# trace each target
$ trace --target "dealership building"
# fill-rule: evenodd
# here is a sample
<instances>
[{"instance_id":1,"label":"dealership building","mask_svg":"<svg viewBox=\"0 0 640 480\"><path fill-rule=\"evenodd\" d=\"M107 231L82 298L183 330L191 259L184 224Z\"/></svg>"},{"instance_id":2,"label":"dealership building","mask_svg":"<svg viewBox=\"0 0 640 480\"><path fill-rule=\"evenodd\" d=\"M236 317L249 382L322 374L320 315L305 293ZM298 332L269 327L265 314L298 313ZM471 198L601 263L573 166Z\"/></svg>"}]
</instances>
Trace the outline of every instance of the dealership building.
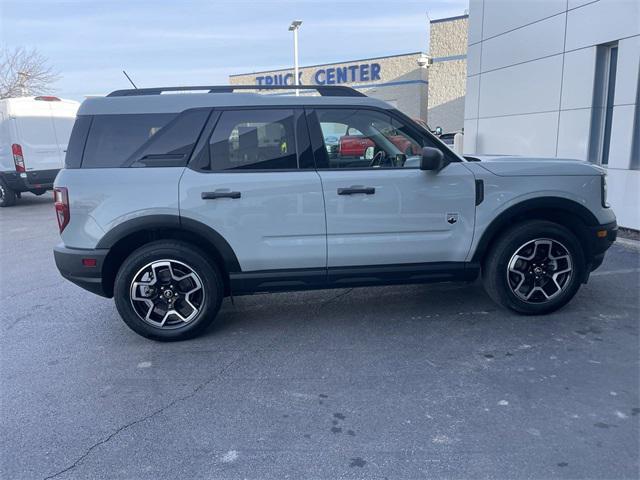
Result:
<instances>
[{"instance_id":1,"label":"dealership building","mask_svg":"<svg viewBox=\"0 0 640 480\"><path fill-rule=\"evenodd\" d=\"M427 67L428 59L421 51L399 55L361 59L329 64L307 66L299 68L300 85L343 85L353 87L367 95L387 101L411 117L427 120L427 88L428 84ZM293 68L258 72L230 76L230 85L295 85Z\"/></svg>"},{"instance_id":2,"label":"dealership building","mask_svg":"<svg viewBox=\"0 0 640 480\"><path fill-rule=\"evenodd\" d=\"M464 119L464 153L508 154L575 158L589 161L606 167L608 172L608 197L622 227L640 229L640 33L640 0L522 0L514 3L501 0L470 0L467 64L467 83Z\"/></svg>"},{"instance_id":3,"label":"dealership building","mask_svg":"<svg viewBox=\"0 0 640 480\"><path fill-rule=\"evenodd\" d=\"M318 65L304 66L299 69L300 85L343 85L352 87L369 96L381 99L393 105L410 117L422 119L433 128L440 126L446 131L462 130L464 119L464 93L466 81L467 15L431 21L429 54L420 51L403 54L368 58ZM231 75L229 79L231 85L295 85L293 68L275 70Z\"/></svg>"},{"instance_id":4,"label":"dealership building","mask_svg":"<svg viewBox=\"0 0 640 480\"><path fill-rule=\"evenodd\" d=\"M621 226L640 230L640 19L640 0L522 0L510 2L502 0L470 0L470 14L431 21L429 51L301 67L301 84L318 85L347 85L392 104L409 116L427 121L432 128L439 126L446 132L464 130L464 152L468 154L497 154L576 158L604 166L608 172L608 197ZM248 85L293 84L293 70L289 69L231 75L229 83Z\"/></svg>"}]
</instances>

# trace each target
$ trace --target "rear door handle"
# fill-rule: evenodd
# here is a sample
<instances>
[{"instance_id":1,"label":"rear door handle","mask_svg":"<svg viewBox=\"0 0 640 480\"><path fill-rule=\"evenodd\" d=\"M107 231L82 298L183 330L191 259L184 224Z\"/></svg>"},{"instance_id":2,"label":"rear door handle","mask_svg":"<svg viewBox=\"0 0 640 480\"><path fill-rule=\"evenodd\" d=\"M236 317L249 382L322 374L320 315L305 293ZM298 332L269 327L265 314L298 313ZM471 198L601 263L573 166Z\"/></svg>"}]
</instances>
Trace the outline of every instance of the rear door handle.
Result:
<instances>
[{"instance_id":1,"label":"rear door handle","mask_svg":"<svg viewBox=\"0 0 640 480\"><path fill-rule=\"evenodd\" d=\"M200 197L204 200L226 198L237 199L241 198L241 192L233 191L226 192L224 191L216 191L212 192L202 192Z\"/></svg>"},{"instance_id":2,"label":"rear door handle","mask_svg":"<svg viewBox=\"0 0 640 480\"><path fill-rule=\"evenodd\" d=\"M352 186L347 188L338 188L337 191L338 195L366 194L369 195L375 194L375 187L368 187Z\"/></svg>"}]
</instances>

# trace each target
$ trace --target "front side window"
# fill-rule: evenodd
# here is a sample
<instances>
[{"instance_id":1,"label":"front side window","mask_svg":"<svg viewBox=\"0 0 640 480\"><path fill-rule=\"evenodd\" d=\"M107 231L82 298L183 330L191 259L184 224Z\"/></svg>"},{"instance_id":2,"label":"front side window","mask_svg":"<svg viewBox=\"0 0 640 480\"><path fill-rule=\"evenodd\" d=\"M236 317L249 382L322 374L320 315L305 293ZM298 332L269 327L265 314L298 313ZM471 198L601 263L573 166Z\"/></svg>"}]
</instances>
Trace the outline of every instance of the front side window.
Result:
<instances>
[{"instance_id":1,"label":"front side window","mask_svg":"<svg viewBox=\"0 0 640 480\"><path fill-rule=\"evenodd\" d=\"M319 168L397 168L418 167L422 148L421 140L413 137L397 120L386 114L370 110L334 109L317 109L316 113L324 141L328 161L328 165L319 165Z\"/></svg>"},{"instance_id":2,"label":"front side window","mask_svg":"<svg viewBox=\"0 0 640 480\"><path fill-rule=\"evenodd\" d=\"M235 111L224 111L221 115L210 141L210 170L255 170L296 169L298 165L296 150L294 112L290 110L239 110Z\"/></svg>"}]
</instances>

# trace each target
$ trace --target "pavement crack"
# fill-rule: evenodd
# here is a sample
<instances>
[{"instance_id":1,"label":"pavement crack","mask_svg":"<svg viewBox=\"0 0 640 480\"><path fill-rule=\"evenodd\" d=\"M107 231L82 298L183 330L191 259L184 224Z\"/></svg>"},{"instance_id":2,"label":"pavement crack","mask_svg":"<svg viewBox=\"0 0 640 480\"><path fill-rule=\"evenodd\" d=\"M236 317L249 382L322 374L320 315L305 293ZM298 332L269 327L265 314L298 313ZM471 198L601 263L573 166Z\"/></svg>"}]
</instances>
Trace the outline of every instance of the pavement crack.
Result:
<instances>
[{"instance_id":1,"label":"pavement crack","mask_svg":"<svg viewBox=\"0 0 640 480\"><path fill-rule=\"evenodd\" d=\"M123 432L136 425L144 422L164 412L180 402L183 402L191 398L226 372L231 367L239 361L244 354L240 354L233 360L228 363L218 372L202 383L198 385L189 393L175 399L163 406L137 419L118 428L107 436L93 444L69 466L51 475L44 477L44 480L50 480L66 473L74 469L78 466L97 448L109 442Z\"/></svg>"},{"instance_id":2,"label":"pavement crack","mask_svg":"<svg viewBox=\"0 0 640 480\"><path fill-rule=\"evenodd\" d=\"M353 288L348 289L348 290L341 292L329 299L320 304L320 309L340 298L347 295L352 292L355 289Z\"/></svg>"}]
</instances>

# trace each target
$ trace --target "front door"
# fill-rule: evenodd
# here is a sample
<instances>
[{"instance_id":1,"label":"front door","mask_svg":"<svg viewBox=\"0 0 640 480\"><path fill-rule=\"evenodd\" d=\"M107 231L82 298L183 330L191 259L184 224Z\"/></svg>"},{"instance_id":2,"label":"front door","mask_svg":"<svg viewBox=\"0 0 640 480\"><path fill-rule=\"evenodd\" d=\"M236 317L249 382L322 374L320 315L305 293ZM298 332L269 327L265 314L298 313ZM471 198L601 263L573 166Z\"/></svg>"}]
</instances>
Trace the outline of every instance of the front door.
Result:
<instances>
[{"instance_id":1,"label":"front door","mask_svg":"<svg viewBox=\"0 0 640 480\"><path fill-rule=\"evenodd\" d=\"M423 146L441 146L425 134L421 134L383 110L345 108L317 109L307 112L313 143L319 142L326 136L338 137L338 143L351 140L349 133L354 129L361 132L368 146L360 152L349 149L315 148L317 168L321 178L326 210L328 267L422 264L438 262L464 262L472 242L475 214L475 183L473 175L462 162L455 162L438 172L419 170L420 154Z\"/></svg>"}]
</instances>

